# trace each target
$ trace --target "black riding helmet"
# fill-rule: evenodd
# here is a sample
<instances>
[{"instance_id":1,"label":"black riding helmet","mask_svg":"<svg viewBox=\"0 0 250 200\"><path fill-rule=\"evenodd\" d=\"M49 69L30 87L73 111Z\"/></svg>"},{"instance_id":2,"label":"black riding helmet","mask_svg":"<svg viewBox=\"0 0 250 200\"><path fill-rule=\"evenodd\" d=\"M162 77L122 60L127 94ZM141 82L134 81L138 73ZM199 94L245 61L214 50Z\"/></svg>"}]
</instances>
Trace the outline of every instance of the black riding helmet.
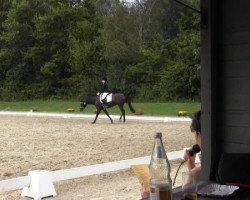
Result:
<instances>
[{"instance_id":1,"label":"black riding helmet","mask_svg":"<svg viewBox=\"0 0 250 200\"><path fill-rule=\"evenodd\" d=\"M107 78L105 77L101 79L104 81L107 82Z\"/></svg>"}]
</instances>

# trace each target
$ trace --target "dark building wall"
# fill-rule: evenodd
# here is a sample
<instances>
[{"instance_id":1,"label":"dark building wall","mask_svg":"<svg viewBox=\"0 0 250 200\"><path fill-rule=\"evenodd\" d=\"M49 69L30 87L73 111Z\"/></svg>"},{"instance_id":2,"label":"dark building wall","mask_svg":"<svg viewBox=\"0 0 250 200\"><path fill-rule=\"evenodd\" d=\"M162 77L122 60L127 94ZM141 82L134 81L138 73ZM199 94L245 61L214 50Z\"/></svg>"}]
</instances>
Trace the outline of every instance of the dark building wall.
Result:
<instances>
[{"instance_id":1,"label":"dark building wall","mask_svg":"<svg viewBox=\"0 0 250 200\"><path fill-rule=\"evenodd\" d=\"M202 167L205 179L214 179L215 177L218 162L222 153L250 153L250 1L246 0L201 0L201 11L206 23L201 30L201 63L202 67L201 76L202 125Z\"/></svg>"},{"instance_id":2,"label":"dark building wall","mask_svg":"<svg viewBox=\"0 0 250 200\"><path fill-rule=\"evenodd\" d=\"M217 34L218 36L217 40L218 46L218 65L217 63L218 71L218 94L217 98L218 102L218 110L217 115L221 120L217 121L219 145L222 152L237 153L250 153L250 1L244 0L224 0L218 2L218 19L217 24L218 30Z\"/></svg>"}]
</instances>

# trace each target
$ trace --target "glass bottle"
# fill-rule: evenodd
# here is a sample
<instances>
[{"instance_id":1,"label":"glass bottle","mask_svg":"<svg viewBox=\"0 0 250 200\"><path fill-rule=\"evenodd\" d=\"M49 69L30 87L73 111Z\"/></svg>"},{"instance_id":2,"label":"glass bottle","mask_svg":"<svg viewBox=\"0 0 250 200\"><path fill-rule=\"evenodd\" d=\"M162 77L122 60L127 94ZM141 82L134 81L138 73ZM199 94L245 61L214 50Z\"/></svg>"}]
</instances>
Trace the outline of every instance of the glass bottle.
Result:
<instances>
[{"instance_id":1,"label":"glass bottle","mask_svg":"<svg viewBox=\"0 0 250 200\"><path fill-rule=\"evenodd\" d=\"M150 178L150 200L172 200L172 181L170 175L171 168L162 142L162 133L158 132L153 136L155 141L151 157L150 166L149 164Z\"/></svg>"}]
</instances>

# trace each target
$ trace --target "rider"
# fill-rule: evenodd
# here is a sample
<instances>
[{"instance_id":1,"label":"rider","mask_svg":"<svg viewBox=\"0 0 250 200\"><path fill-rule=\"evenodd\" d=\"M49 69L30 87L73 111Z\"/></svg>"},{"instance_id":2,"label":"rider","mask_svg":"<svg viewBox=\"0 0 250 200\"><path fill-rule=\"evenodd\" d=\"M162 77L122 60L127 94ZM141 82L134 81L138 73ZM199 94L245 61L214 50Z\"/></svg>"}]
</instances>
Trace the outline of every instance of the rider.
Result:
<instances>
[{"instance_id":1,"label":"rider","mask_svg":"<svg viewBox=\"0 0 250 200\"><path fill-rule=\"evenodd\" d=\"M102 85L100 91L96 94L99 95L100 95L100 102L101 102L104 109L106 109L108 105L107 104L107 94L109 93L108 82L106 77L105 77L103 78L102 79ZM103 94L104 93L106 94Z\"/></svg>"}]
</instances>

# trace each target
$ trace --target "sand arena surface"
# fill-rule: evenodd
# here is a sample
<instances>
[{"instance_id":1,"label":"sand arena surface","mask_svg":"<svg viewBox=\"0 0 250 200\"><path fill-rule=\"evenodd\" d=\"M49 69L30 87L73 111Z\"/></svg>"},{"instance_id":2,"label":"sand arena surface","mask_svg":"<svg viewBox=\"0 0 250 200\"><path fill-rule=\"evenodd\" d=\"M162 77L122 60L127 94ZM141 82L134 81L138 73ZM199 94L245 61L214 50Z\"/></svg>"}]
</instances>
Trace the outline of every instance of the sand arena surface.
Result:
<instances>
[{"instance_id":1,"label":"sand arena surface","mask_svg":"<svg viewBox=\"0 0 250 200\"><path fill-rule=\"evenodd\" d=\"M64 169L127 159L150 155L153 147L153 133L159 131L163 133L163 141L167 152L180 150L193 144L193 138L190 132L189 127L190 122L172 122L168 123L158 122L146 122L127 120L126 124L115 121L111 125L109 119L99 119L95 125L91 124L92 119L70 119L60 118L0 116L0 131L2 143L0 147L0 180L28 175L28 171L37 169L54 170ZM92 200L139 199L139 186L136 178L129 169L120 171L87 177L55 183L56 190L58 195L53 198L47 198L60 200L79 199ZM22 199L19 190L0 194L0 200ZM180 161L171 162L172 170L171 178L174 178L174 173Z\"/></svg>"}]
</instances>

